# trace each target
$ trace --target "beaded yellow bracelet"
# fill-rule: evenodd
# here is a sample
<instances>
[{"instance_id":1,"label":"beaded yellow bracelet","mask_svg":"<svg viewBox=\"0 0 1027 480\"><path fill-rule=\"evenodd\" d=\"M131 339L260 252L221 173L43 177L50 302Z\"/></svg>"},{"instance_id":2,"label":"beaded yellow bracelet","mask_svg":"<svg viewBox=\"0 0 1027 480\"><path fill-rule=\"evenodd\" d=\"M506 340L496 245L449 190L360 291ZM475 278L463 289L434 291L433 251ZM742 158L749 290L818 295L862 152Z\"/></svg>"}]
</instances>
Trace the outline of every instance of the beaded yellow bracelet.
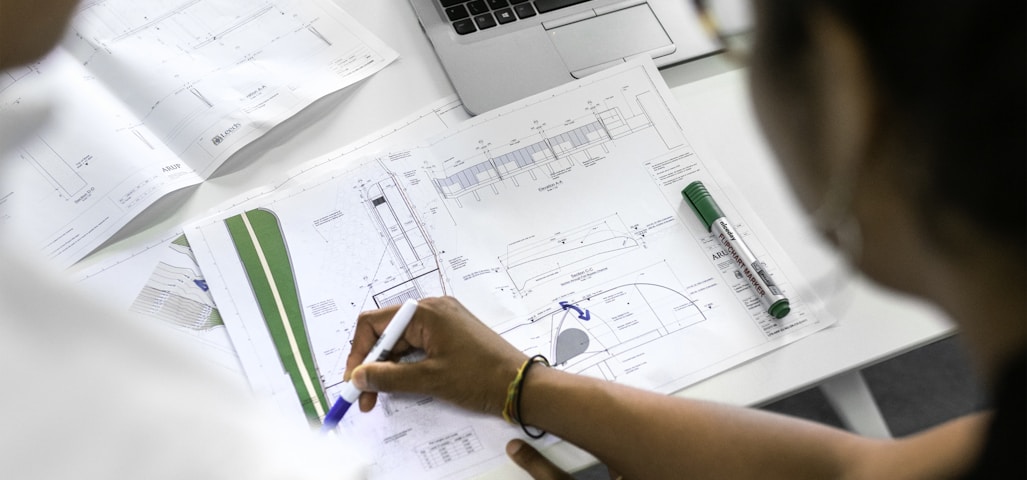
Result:
<instances>
[{"instance_id":1,"label":"beaded yellow bracelet","mask_svg":"<svg viewBox=\"0 0 1027 480\"><path fill-rule=\"evenodd\" d=\"M545 431L537 432L530 432L520 418L520 400L523 381L528 370L536 363L542 363L549 368L550 365L548 361L543 355L535 355L525 361L519 369L513 381L509 384L506 399L502 413L503 419L512 424L520 425L526 434L532 438L541 438L545 433Z\"/></svg>"}]
</instances>

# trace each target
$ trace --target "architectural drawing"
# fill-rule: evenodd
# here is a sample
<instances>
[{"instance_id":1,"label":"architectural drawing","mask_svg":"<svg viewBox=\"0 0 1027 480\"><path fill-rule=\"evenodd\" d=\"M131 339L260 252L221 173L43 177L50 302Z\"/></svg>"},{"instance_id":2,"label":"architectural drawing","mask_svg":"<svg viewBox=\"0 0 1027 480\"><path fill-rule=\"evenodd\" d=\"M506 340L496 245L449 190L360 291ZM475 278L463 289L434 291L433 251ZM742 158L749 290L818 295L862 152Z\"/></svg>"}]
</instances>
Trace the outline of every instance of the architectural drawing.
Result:
<instances>
[{"instance_id":1,"label":"architectural drawing","mask_svg":"<svg viewBox=\"0 0 1027 480\"><path fill-rule=\"evenodd\" d=\"M433 470L442 465L455 461L483 450L482 444L473 428L469 427L458 432L452 433L417 446L415 450L425 469Z\"/></svg>"},{"instance_id":2,"label":"architectural drawing","mask_svg":"<svg viewBox=\"0 0 1027 480\"><path fill-rule=\"evenodd\" d=\"M582 125L569 128L565 125L552 129L536 122L533 126L534 134L530 137L518 139L513 146L493 147L483 145L474 156L457 162L460 165L471 164L446 176L432 180L441 195L448 199L456 199L469 193L478 198L477 190L491 186L499 182L509 181L516 185L518 175L525 174L534 179L539 175L551 176L576 164L587 164L590 159L610 153L607 145L613 140L652 126L644 112L626 118L619 107L593 112L586 116L567 123L571 125Z\"/></svg>"},{"instance_id":3,"label":"architectural drawing","mask_svg":"<svg viewBox=\"0 0 1027 480\"><path fill-rule=\"evenodd\" d=\"M224 2L178 1L144 5L126 0L102 0L88 3L75 17L66 47L104 82L113 86L139 90L132 84L141 80L140 75L154 78L147 89L131 97L128 104L140 123L148 125L178 154L197 150L191 146L198 136L190 124L215 112L238 108L237 99L224 99L223 90L228 85L243 97L242 111L258 111L285 86L266 80L278 74L266 68L282 51L313 59L330 50L331 43L317 27L321 22L316 8L299 10L289 1ZM143 47L156 71L126 72L111 65L111 60L123 55L134 55ZM216 129L222 136L208 132L203 136L214 146L237 142L240 135L225 135L234 123L229 121ZM367 50L347 52L347 55L374 54ZM216 149L205 149L210 156ZM198 70L198 64L207 66Z\"/></svg>"},{"instance_id":4,"label":"architectural drawing","mask_svg":"<svg viewBox=\"0 0 1027 480\"><path fill-rule=\"evenodd\" d=\"M22 148L21 158L29 162L47 182L51 184L61 197L66 200L70 200L83 191L88 185L81 175L56 151L43 138L38 138L36 142L30 142L29 146Z\"/></svg>"},{"instance_id":5,"label":"architectural drawing","mask_svg":"<svg viewBox=\"0 0 1027 480\"><path fill-rule=\"evenodd\" d=\"M395 285L374 294L376 308L401 304L407 299L419 299L446 291L441 280L436 256L431 243L427 237L421 222L414 214L408 199L404 197L391 178L366 186L365 192L366 204L370 213L387 244L387 250L402 273L402 277L396 279Z\"/></svg>"},{"instance_id":6,"label":"architectural drawing","mask_svg":"<svg viewBox=\"0 0 1027 480\"><path fill-rule=\"evenodd\" d=\"M238 322L225 321L217 308L184 235L178 230L164 235L157 241L106 259L74 273L80 285L104 303L155 318L188 337L186 344L191 346L199 357L209 359L218 367L248 382L260 391L263 386L259 374L245 378L240 358L254 358L252 342L231 343L228 327L239 327ZM434 102L414 114L347 146L309 161L290 174L282 184L301 183L303 178L321 176L335 164L346 164L370 150L379 149L386 143L405 143L438 133L469 118L458 99L452 97ZM391 414L431 402L431 398L420 397L409 399L392 396L380 399L380 405ZM309 318L325 318L345 307L343 299L328 298L311 304ZM377 304L385 304L383 299L376 299ZM426 287L419 287L418 291L428 291Z\"/></svg>"},{"instance_id":7,"label":"architectural drawing","mask_svg":"<svg viewBox=\"0 0 1027 480\"><path fill-rule=\"evenodd\" d=\"M642 246L641 237L631 232L617 214L603 219L558 233L546 239L529 242L520 242L509 246L505 255L501 256L499 260L519 295L525 296L538 285L542 285L563 271L585 263L596 263Z\"/></svg>"},{"instance_id":8,"label":"architectural drawing","mask_svg":"<svg viewBox=\"0 0 1027 480\"><path fill-rule=\"evenodd\" d=\"M686 328L700 323L708 319L704 309L711 309L712 305L704 307L685 293L682 285L675 283L670 285L664 284L675 280L673 273L665 263L659 263L539 309L525 320L514 321L495 327L504 337L527 351L537 351L547 356L555 367L578 373L585 373L616 381L623 366L611 366L611 362L625 364L620 359L633 355L637 349L644 349L649 342L675 334L683 334Z\"/></svg>"},{"instance_id":9,"label":"architectural drawing","mask_svg":"<svg viewBox=\"0 0 1027 480\"><path fill-rule=\"evenodd\" d=\"M176 326L201 332L223 327L224 323L208 291L205 279L195 268L187 265L176 265L160 261L147 284L142 290L131 307L131 311L151 316ZM183 255L191 255L183 235L180 240L173 244L172 248L183 251Z\"/></svg>"},{"instance_id":10,"label":"architectural drawing","mask_svg":"<svg viewBox=\"0 0 1027 480\"><path fill-rule=\"evenodd\" d=\"M427 296L452 294L483 322L527 355L542 354L560 369L668 394L826 326L812 315L799 294L794 296L792 313L781 321L771 318L717 259L708 234L681 201L680 190L690 178L718 186L718 179L685 139L668 94L652 64L628 63L530 99L473 118L415 146L388 151L354 169L322 176L257 200L246 212L273 212L278 229L239 229L216 217L186 229L197 250L197 258L221 307L233 310L223 315L254 347L256 360L247 369L272 385L267 390L302 401L333 401L344 373L355 321L359 312ZM381 395L379 409L345 417L339 427L373 445L375 459L370 478L463 478L484 474L506 460L502 446L519 431L500 420L481 418L425 396ZM299 322L309 343L298 348L267 326L268 310L287 310L289 295L295 295ZM790 274L761 247L759 253L784 291L795 292ZM248 251L281 233L283 253L271 253L263 265ZM290 277L278 297L261 286L281 276ZM313 370L291 367L288 357L309 357ZM288 387L275 382L275 368L284 368L292 376ZM321 418L316 409L304 408L307 422ZM728 204L733 219L749 218ZM772 322L779 334L766 334Z\"/></svg>"},{"instance_id":11,"label":"architectural drawing","mask_svg":"<svg viewBox=\"0 0 1027 480\"><path fill-rule=\"evenodd\" d=\"M309 417L316 419L322 418L330 407L324 393L311 347L307 328L302 314L294 270L289 258L290 254L280 223L272 211L256 209L225 219L225 223L232 235L239 256L245 268L249 283L260 303L260 309L267 328L273 340L282 365L292 379L302 407Z\"/></svg>"},{"instance_id":12,"label":"architectural drawing","mask_svg":"<svg viewBox=\"0 0 1027 480\"><path fill-rule=\"evenodd\" d=\"M0 217L57 263L66 268L96 248L147 207L171 191L200 183L236 151L323 96L368 77L396 58L396 54L328 0L223 0L212 2L189 0L93 0L79 5L59 46L38 63L0 74L0 116L27 119L47 116L33 143L9 153L11 170L0 182L1 195L10 195L11 201L0 205ZM42 209L49 215L30 215Z\"/></svg>"},{"instance_id":13,"label":"architectural drawing","mask_svg":"<svg viewBox=\"0 0 1027 480\"><path fill-rule=\"evenodd\" d=\"M233 375L243 376L242 369L225 327L223 320L206 283L196 264L194 255L184 235L180 235L171 241L159 255L156 266L128 308L136 315L157 321L179 335L187 338L196 356Z\"/></svg>"},{"instance_id":14,"label":"architectural drawing","mask_svg":"<svg viewBox=\"0 0 1027 480\"><path fill-rule=\"evenodd\" d=\"M319 422L330 407L329 398L335 398L333 388L341 384L345 357L320 355L324 349L333 350L333 345L311 333L318 329L312 324L339 314L339 302L332 298L304 305L300 287L302 266L294 265L288 237L273 207L249 210L224 220L247 276L248 282L260 304L260 312L276 349L279 362L291 377L301 404L311 422ZM357 195L340 197L329 213L310 222L310 228L322 239L344 238L361 251L356 254L374 259L372 269L363 277L368 297L373 303L358 305L361 310L397 305L409 298L444 295L446 291L434 251L421 222L412 211L410 203L392 177L379 172L374 178L365 177L355 182L352 189ZM361 222L374 228L355 233L347 228L350 212L367 216ZM350 261L340 260L340 265L348 265ZM356 243L356 235L363 239Z\"/></svg>"}]
</instances>

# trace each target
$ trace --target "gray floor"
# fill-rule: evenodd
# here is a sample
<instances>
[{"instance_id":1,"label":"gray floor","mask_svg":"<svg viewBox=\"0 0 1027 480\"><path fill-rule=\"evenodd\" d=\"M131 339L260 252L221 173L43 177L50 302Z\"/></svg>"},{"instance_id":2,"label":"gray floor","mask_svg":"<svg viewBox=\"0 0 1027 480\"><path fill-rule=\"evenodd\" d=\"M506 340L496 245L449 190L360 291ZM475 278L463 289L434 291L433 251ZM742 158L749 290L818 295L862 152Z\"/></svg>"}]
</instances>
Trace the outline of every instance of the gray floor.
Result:
<instances>
[{"instance_id":1,"label":"gray floor","mask_svg":"<svg viewBox=\"0 0 1027 480\"><path fill-rule=\"evenodd\" d=\"M893 436L899 437L918 432L945 421L984 408L984 398L956 336L937 342L863 370L863 374L873 393L878 405ZM765 406L764 409L841 427L840 421L819 390L814 388ZM609 478L603 465L599 465L573 475L577 480L605 480Z\"/></svg>"}]
</instances>

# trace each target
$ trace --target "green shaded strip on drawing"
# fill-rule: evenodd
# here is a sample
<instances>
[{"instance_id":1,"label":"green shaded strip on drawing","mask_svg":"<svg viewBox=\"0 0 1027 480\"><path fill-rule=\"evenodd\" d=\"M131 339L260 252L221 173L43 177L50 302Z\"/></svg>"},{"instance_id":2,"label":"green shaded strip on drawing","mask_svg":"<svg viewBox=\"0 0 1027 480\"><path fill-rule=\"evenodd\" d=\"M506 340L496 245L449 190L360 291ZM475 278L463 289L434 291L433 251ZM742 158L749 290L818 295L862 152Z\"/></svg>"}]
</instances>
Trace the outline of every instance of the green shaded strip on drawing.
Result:
<instances>
[{"instance_id":1,"label":"green shaded strip on drawing","mask_svg":"<svg viewBox=\"0 0 1027 480\"><path fill-rule=\"evenodd\" d=\"M327 412L327 402L321 382L315 367L296 288L296 283L284 238L277 219L271 211L256 209L226 219L225 223L241 260L282 364L289 375L302 407L308 418L319 423L320 417L314 403L318 402L322 412ZM286 331L286 324L291 326L292 334L301 358L297 362ZM275 283L288 323L282 317L273 292L271 279ZM301 369L305 369L313 386L314 397L303 380ZM272 278L268 280L257 249L262 252ZM248 219L257 241L255 245L243 219L243 214Z\"/></svg>"}]
</instances>

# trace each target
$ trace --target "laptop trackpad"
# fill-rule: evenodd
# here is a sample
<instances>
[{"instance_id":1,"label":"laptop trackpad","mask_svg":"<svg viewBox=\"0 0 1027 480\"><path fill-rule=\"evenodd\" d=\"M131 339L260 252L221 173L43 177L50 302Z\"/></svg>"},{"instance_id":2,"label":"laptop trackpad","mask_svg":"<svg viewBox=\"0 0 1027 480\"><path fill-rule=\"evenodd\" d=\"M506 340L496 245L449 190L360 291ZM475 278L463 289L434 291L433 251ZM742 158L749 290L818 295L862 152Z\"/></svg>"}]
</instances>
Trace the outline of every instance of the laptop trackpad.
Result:
<instances>
[{"instance_id":1,"label":"laptop trackpad","mask_svg":"<svg viewBox=\"0 0 1027 480\"><path fill-rule=\"evenodd\" d=\"M648 4L642 4L551 29L547 31L555 46L572 75L579 77L596 70L594 67L617 61L640 53L651 53L654 57L672 53L675 49L672 42L650 8Z\"/></svg>"}]
</instances>

